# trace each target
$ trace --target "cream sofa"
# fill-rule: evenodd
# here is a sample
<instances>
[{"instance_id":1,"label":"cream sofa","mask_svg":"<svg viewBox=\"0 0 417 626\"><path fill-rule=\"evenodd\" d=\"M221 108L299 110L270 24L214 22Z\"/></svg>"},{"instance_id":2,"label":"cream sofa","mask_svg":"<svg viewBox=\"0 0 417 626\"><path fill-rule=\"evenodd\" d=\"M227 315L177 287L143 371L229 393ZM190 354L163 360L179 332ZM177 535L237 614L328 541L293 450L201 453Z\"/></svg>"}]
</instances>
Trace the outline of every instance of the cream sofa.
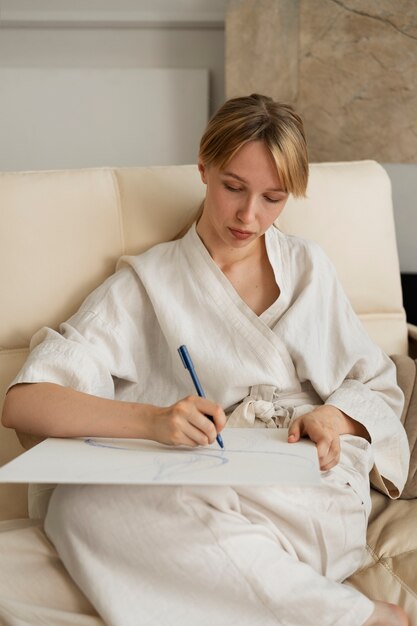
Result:
<instances>
[{"instance_id":1,"label":"cream sofa","mask_svg":"<svg viewBox=\"0 0 417 626\"><path fill-rule=\"evenodd\" d=\"M116 259L124 253L138 253L155 243L172 237L189 219L201 201L204 191L195 165L151 168L96 169L0 174L1 240L0 283L2 287L0 354L0 395L2 400L6 388L25 359L30 336L42 325L56 326L73 312L89 292L114 270ZM409 349L409 335L417 337L415 328L407 327L403 308L389 179L381 166L371 161L312 165L307 200L290 200L280 221L283 231L317 240L333 260L350 299L370 335L389 354L406 355ZM48 492L47 487L32 493L28 503L26 486L2 485L0 489L0 591L0 623L5 626L40 625L104 625L93 608L71 581L42 531L42 517ZM374 489L367 561L349 582L373 598L397 602L407 610L417 625L417 528L417 502L413 500L392 501ZM24 451L14 432L0 427L0 466Z\"/></svg>"}]
</instances>

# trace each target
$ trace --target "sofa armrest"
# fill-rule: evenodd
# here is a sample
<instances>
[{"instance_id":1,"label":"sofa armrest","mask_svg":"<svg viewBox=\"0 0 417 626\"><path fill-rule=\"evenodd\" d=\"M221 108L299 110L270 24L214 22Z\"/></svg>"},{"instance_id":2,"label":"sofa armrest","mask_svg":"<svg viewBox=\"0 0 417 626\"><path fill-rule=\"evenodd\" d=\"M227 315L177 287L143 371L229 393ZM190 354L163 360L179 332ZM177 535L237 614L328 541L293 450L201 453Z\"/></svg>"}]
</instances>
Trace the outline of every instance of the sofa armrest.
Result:
<instances>
[{"instance_id":1,"label":"sofa armrest","mask_svg":"<svg viewBox=\"0 0 417 626\"><path fill-rule=\"evenodd\" d=\"M415 359L417 358L417 326L413 324L407 323L408 331L409 353L410 354L408 355Z\"/></svg>"}]
</instances>

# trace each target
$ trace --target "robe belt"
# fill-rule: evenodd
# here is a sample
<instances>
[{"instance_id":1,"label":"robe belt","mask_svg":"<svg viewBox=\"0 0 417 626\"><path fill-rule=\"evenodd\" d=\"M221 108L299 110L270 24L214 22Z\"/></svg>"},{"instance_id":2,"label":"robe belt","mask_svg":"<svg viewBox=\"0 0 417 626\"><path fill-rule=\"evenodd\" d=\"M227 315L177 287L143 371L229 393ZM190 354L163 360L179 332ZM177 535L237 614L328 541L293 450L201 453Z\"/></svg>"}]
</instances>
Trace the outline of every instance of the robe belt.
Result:
<instances>
[{"instance_id":1,"label":"robe belt","mask_svg":"<svg viewBox=\"0 0 417 626\"><path fill-rule=\"evenodd\" d=\"M288 428L292 420L299 416L313 409L318 404L311 404L311 398L306 394L297 394L299 403L301 395L303 402L297 406L282 406L282 401L277 395L277 387L269 385L256 385L251 387L249 395L245 398L233 409L228 418L226 427L237 428Z\"/></svg>"}]
</instances>

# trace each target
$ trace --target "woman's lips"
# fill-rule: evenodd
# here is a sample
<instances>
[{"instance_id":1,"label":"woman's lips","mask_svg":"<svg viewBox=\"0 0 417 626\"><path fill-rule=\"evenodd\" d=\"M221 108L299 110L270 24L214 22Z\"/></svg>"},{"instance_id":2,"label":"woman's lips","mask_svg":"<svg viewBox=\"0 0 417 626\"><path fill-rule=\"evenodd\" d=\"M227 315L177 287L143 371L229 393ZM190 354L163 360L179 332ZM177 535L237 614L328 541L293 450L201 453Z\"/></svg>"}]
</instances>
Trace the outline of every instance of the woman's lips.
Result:
<instances>
[{"instance_id":1,"label":"woman's lips","mask_svg":"<svg viewBox=\"0 0 417 626\"><path fill-rule=\"evenodd\" d=\"M238 230L238 229L229 228L229 229L231 233L235 238L240 240L244 240L252 236L254 234L251 232Z\"/></svg>"}]
</instances>

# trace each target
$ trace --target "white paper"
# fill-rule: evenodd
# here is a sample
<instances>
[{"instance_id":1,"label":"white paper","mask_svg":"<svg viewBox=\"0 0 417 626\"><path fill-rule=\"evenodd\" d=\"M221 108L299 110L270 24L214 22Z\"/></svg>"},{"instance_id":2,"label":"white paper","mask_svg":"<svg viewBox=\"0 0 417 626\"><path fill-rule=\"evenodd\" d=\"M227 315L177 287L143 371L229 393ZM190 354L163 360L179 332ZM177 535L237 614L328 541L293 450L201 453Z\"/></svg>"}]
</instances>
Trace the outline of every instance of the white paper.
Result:
<instances>
[{"instance_id":1,"label":"white paper","mask_svg":"<svg viewBox=\"0 0 417 626\"><path fill-rule=\"evenodd\" d=\"M222 433L225 448L221 449L216 442L210 446L197 448L171 447L154 442L136 439L90 438L65 439L49 438L15 459L0 469L0 482L19 483L125 484L170 484L227 485L320 485L320 473L315 445L306 439L294 444L287 444L287 429L237 429L224 429Z\"/></svg>"}]
</instances>

